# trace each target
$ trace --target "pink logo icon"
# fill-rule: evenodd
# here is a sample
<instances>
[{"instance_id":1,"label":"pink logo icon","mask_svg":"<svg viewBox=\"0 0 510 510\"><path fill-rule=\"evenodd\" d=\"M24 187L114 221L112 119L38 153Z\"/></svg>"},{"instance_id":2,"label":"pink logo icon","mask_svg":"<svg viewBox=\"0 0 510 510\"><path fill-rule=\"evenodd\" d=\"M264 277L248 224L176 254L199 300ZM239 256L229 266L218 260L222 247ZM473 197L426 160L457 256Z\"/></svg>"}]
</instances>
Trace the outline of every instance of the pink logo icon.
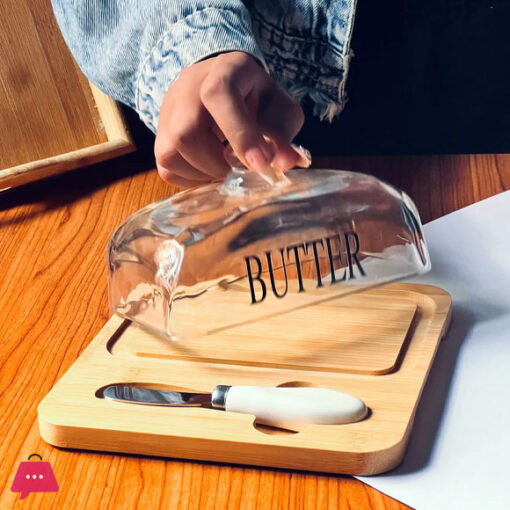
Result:
<instances>
[{"instance_id":1,"label":"pink logo icon","mask_svg":"<svg viewBox=\"0 0 510 510\"><path fill-rule=\"evenodd\" d=\"M42 461L42 457L38 454L32 454L28 457L28 461L21 462L16 473L11 489L12 492L20 492L20 499L24 499L30 492L57 492L59 488L50 463ZM34 456L39 457L40 461L29 461Z\"/></svg>"}]
</instances>

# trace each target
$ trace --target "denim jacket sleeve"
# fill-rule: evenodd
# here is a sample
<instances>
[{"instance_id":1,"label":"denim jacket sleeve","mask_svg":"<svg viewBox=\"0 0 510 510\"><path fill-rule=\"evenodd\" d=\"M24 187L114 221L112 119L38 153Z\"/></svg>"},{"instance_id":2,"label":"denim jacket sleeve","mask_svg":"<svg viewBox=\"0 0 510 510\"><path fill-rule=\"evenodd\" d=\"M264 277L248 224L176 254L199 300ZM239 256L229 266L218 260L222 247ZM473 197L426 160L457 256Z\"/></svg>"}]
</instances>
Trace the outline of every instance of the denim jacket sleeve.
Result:
<instances>
[{"instance_id":1,"label":"denim jacket sleeve","mask_svg":"<svg viewBox=\"0 0 510 510\"><path fill-rule=\"evenodd\" d=\"M154 132L157 127L160 107L164 94L183 68L208 56L225 51L243 51L252 55L265 65L264 59L252 32L250 14L241 0L80 0L52 0L54 12L64 37L79 65L88 78L107 94L135 109L148 127Z\"/></svg>"}]
</instances>

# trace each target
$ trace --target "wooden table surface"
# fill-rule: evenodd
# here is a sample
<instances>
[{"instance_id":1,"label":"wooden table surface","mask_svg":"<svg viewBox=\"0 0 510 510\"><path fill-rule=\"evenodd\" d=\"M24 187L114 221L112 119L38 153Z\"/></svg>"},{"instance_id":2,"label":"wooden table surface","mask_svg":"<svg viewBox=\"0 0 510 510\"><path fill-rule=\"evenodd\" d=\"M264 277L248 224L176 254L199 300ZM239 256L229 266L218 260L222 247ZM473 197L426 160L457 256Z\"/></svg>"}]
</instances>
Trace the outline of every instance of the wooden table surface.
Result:
<instances>
[{"instance_id":1,"label":"wooden table surface","mask_svg":"<svg viewBox=\"0 0 510 510\"><path fill-rule=\"evenodd\" d=\"M110 233L132 212L153 201L167 196L175 190L160 180L154 170L150 147L152 139L147 136L137 146L146 148L131 155L0 195L0 308L2 315L0 326L0 407L0 481L2 489L0 508L77 509L113 508L190 509L200 508L215 509L399 509L407 507L351 478L275 470L64 450L51 447L40 439L37 421L37 405L59 377L66 371L110 316L107 304L105 249ZM425 222L510 188L510 155L477 155L473 156L379 157L340 158L316 161L316 165L372 172L401 187L415 200ZM24 500L10 490L17 466L35 451L51 463L60 487L59 493L31 494Z\"/></svg>"}]
</instances>

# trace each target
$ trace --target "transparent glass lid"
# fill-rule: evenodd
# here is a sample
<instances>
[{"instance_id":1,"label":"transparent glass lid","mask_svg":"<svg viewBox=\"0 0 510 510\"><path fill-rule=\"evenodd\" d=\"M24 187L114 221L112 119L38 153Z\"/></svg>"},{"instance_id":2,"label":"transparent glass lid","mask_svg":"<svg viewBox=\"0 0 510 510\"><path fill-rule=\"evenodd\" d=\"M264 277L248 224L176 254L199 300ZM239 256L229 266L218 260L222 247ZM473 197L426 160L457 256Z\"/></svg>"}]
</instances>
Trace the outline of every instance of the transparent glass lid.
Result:
<instances>
[{"instance_id":1,"label":"transparent glass lid","mask_svg":"<svg viewBox=\"0 0 510 510\"><path fill-rule=\"evenodd\" d=\"M250 321L256 321L301 307L310 307L326 299L430 270L429 258L417 210L407 195L373 176L338 170L292 170L276 184L271 184L257 174L239 169L231 172L225 181L182 192L141 209L126 220L111 237L108 248L109 299L113 311L159 334L176 339L208 335Z\"/></svg>"}]
</instances>

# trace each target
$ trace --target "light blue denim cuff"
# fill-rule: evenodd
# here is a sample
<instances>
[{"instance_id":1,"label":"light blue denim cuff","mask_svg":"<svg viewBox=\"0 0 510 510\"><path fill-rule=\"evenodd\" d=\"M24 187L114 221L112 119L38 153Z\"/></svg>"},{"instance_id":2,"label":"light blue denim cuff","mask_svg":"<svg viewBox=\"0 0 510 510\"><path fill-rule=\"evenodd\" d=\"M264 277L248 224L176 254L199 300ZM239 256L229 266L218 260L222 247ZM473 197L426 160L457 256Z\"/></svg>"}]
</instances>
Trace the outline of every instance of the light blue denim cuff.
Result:
<instances>
[{"instance_id":1,"label":"light blue denim cuff","mask_svg":"<svg viewBox=\"0 0 510 510\"><path fill-rule=\"evenodd\" d=\"M242 51L252 55L267 69L267 65L252 33L250 16L247 10L233 10L214 8L206 8L189 15L172 24L155 45L143 63L137 80L135 102L137 110L143 122L155 133L158 124L160 107L165 93L184 68L207 57L218 53L230 51Z\"/></svg>"}]
</instances>

